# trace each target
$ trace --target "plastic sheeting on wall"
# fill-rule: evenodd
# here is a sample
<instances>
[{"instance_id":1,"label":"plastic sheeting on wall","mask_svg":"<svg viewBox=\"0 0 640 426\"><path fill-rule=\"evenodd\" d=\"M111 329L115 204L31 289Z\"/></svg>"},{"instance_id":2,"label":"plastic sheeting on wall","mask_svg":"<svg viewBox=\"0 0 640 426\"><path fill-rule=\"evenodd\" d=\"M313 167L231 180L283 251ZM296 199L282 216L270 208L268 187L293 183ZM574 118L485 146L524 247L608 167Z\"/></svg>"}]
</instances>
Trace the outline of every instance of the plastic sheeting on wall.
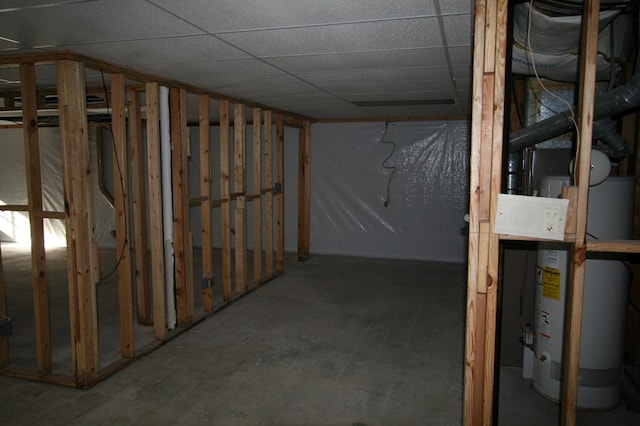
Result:
<instances>
[{"instance_id":1,"label":"plastic sheeting on wall","mask_svg":"<svg viewBox=\"0 0 640 426\"><path fill-rule=\"evenodd\" d=\"M0 202L7 204L28 205L28 200L25 164L25 153L22 129L1 129L0 134ZM55 128L40 128L39 132L42 178L43 208L47 211L64 212L64 204L61 151L59 129ZM92 167L92 198L95 230L94 238L100 247L115 247L115 240L112 235L115 225L113 208L98 190L97 165L96 133L93 129L89 134L90 152ZM0 212L0 236L4 240L28 243L30 239L30 230L27 212ZM65 224L62 220L45 220L45 244L55 246L66 245Z\"/></svg>"},{"instance_id":2,"label":"plastic sheeting on wall","mask_svg":"<svg viewBox=\"0 0 640 426\"><path fill-rule=\"evenodd\" d=\"M468 176L468 122L464 121L446 122L390 122L385 136L385 123L316 124L312 126L311 183L311 253L461 262L466 261L468 228L463 216L467 213L469 180ZM384 165L395 167L395 173L389 187L389 204L385 208L389 170L381 165L394 148L391 144L381 142L384 135L385 141L392 141L396 149Z\"/></svg>"}]
</instances>

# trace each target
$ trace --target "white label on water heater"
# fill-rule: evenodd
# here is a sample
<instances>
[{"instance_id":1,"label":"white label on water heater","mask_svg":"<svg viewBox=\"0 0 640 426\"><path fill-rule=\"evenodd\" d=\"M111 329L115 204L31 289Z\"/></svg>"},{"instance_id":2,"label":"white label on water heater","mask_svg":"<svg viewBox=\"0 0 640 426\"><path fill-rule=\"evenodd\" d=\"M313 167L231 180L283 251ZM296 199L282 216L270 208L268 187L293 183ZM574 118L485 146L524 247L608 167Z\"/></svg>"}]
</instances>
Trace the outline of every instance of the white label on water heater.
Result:
<instances>
[{"instance_id":1,"label":"white label on water heater","mask_svg":"<svg viewBox=\"0 0 640 426\"><path fill-rule=\"evenodd\" d=\"M542 197L534 197L517 195L499 194L494 232L502 234L556 240L563 240L568 206L568 200Z\"/></svg>"}]
</instances>

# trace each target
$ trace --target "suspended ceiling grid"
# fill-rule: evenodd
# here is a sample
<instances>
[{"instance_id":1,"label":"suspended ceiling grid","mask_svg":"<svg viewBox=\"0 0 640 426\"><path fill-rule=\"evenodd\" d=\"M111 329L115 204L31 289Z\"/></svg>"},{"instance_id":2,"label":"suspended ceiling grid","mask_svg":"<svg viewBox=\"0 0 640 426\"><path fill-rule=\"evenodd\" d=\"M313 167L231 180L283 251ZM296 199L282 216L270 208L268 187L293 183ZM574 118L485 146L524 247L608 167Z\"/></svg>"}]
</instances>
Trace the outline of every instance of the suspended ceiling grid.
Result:
<instances>
[{"instance_id":1,"label":"suspended ceiling grid","mask_svg":"<svg viewBox=\"0 0 640 426\"><path fill-rule=\"evenodd\" d=\"M69 50L130 68L201 87L223 95L315 118L358 118L437 116L467 116L470 110L473 0L189 0L4 0L0 5L0 54L13 55L30 52ZM19 90L17 69L0 69L0 91ZM38 73L38 84L53 86L56 73L45 69ZM99 72L89 71L88 81L101 85Z\"/></svg>"}]
</instances>

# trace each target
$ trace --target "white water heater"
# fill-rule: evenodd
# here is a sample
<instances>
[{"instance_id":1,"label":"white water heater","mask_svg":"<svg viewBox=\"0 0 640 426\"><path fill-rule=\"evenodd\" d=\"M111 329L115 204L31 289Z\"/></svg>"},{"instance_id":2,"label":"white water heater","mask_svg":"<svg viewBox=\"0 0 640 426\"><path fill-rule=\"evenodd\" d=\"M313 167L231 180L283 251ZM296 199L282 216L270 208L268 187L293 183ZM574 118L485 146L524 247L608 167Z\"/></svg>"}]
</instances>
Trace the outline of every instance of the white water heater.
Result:
<instances>
[{"instance_id":1,"label":"white water heater","mask_svg":"<svg viewBox=\"0 0 640 426\"><path fill-rule=\"evenodd\" d=\"M578 384L578 408L605 409L615 407L621 400L624 366L623 355L629 274L626 266L612 255L593 256L589 254L586 266ZM554 401L559 401L562 376L562 348L565 306L565 293L568 276L567 259L568 255L567 246L560 243L546 243L539 243L537 256L534 351L532 383L537 392ZM609 239L630 239L633 219L635 177L612 177L589 189L588 218L588 238ZM569 176L548 176L540 178L540 196L556 197L560 195L562 186L569 184Z\"/></svg>"}]
</instances>

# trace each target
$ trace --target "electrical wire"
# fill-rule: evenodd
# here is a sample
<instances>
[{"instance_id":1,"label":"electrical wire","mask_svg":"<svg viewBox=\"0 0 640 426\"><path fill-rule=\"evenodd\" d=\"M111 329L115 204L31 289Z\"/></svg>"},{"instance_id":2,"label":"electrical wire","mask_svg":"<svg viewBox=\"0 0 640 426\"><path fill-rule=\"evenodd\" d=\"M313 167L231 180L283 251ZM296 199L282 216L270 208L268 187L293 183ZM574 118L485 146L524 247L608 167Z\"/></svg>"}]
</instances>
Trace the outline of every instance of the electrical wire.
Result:
<instances>
[{"instance_id":1,"label":"electrical wire","mask_svg":"<svg viewBox=\"0 0 640 426\"><path fill-rule=\"evenodd\" d=\"M121 187L122 200L124 205L126 200L125 197L125 188L124 179L121 166L120 159L119 159L112 130L111 125L107 125L106 127L111 137L113 157L118 171L118 176ZM126 248L128 244L128 239L125 238L116 264L110 272L106 276L99 278L99 284L105 281L115 274L124 258ZM112 116L108 92L104 74L104 70L101 69L101 74L107 112L107 115ZM124 215L125 225L125 229L128 229L128 219L126 214Z\"/></svg>"},{"instance_id":2,"label":"electrical wire","mask_svg":"<svg viewBox=\"0 0 640 426\"><path fill-rule=\"evenodd\" d=\"M396 171L396 167L394 166L386 165L387 161L393 156L395 152L396 146L395 142L386 140L388 132L388 122L385 122L385 129L381 141L382 144L390 144L392 147L392 149L388 156L382 161L381 166L385 169L390 170L388 177L386 189L386 197L384 203L384 207L387 208L390 203L390 189L393 178Z\"/></svg>"}]
</instances>

